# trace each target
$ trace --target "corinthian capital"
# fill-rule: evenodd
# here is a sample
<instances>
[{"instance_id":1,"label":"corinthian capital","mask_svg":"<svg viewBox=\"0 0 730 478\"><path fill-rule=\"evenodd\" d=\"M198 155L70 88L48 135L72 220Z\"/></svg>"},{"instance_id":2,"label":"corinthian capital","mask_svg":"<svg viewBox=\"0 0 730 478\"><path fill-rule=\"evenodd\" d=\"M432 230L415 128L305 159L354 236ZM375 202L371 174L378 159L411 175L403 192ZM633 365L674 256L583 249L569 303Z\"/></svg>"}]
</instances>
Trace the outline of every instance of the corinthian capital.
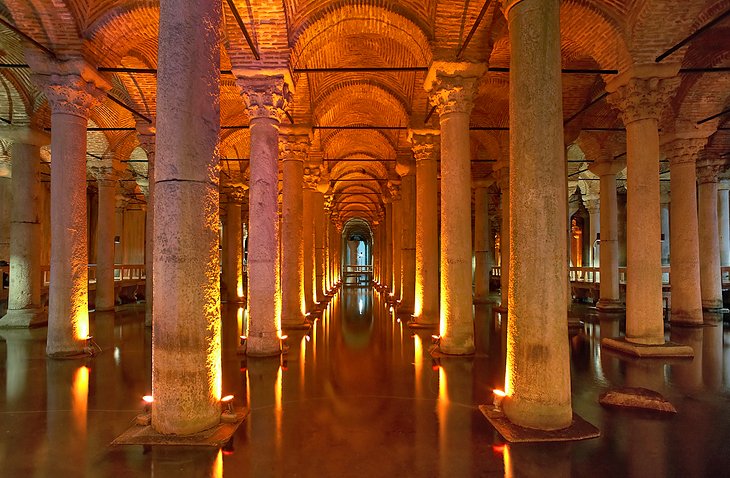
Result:
<instances>
[{"instance_id":1,"label":"corinthian capital","mask_svg":"<svg viewBox=\"0 0 730 478\"><path fill-rule=\"evenodd\" d=\"M433 159L437 159L440 146L440 131L436 130L427 130L411 129L408 134L408 138L412 145L411 149L412 149L414 160L419 161Z\"/></svg>"},{"instance_id":2,"label":"corinthian capital","mask_svg":"<svg viewBox=\"0 0 730 478\"><path fill-rule=\"evenodd\" d=\"M437 61L432 64L427 75L424 85L425 90L430 94L430 103L437 108L439 115L454 113L461 113L470 114L473 107L473 98L476 91L476 83L486 70L486 65L477 63L457 62L445 62Z\"/></svg>"},{"instance_id":3,"label":"corinthian capital","mask_svg":"<svg viewBox=\"0 0 730 478\"><path fill-rule=\"evenodd\" d=\"M659 120L662 112L675 92L680 82L680 77L661 78L657 76L647 78L631 78L624 84L620 86L607 97L609 103L618 110L624 125L643 119L652 119Z\"/></svg>"},{"instance_id":4,"label":"corinthian capital","mask_svg":"<svg viewBox=\"0 0 730 478\"><path fill-rule=\"evenodd\" d=\"M235 71L237 78L237 83L241 89L241 94L245 104L247 114L251 120L258 118L272 118L282 123L292 96L292 90L291 83L288 79L288 74L283 73L270 75L256 74L252 76L242 75Z\"/></svg>"},{"instance_id":5,"label":"corinthian capital","mask_svg":"<svg viewBox=\"0 0 730 478\"><path fill-rule=\"evenodd\" d=\"M304 168L304 185L306 189L316 190L320 181L321 175L321 169L318 167L312 167L308 166Z\"/></svg>"},{"instance_id":6,"label":"corinthian capital","mask_svg":"<svg viewBox=\"0 0 730 478\"><path fill-rule=\"evenodd\" d=\"M49 102L52 112L77 116L88 119L90 109L100 103L105 93L94 84L86 80L79 75L72 74L68 75L51 74L53 75L35 75L34 80L44 93Z\"/></svg>"},{"instance_id":7,"label":"corinthian capital","mask_svg":"<svg viewBox=\"0 0 730 478\"><path fill-rule=\"evenodd\" d=\"M311 128L301 126L281 125L279 136L279 157L284 161L288 160L305 161L308 153L311 141Z\"/></svg>"},{"instance_id":8,"label":"corinthian capital","mask_svg":"<svg viewBox=\"0 0 730 478\"><path fill-rule=\"evenodd\" d=\"M727 167L724 161L718 158L702 158L697 163L697 174L698 182L702 184L705 183L709 183L718 182L718 175L724 171Z\"/></svg>"},{"instance_id":9,"label":"corinthian capital","mask_svg":"<svg viewBox=\"0 0 730 478\"><path fill-rule=\"evenodd\" d=\"M688 138L676 139L663 145L662 148L670 162L671 166L682 164L695 164L700 153L707 143L707 137L697 137L695 138Z\"/></svg>"},{"instance_id":10,"label":"corinthian capital","mask_svg":"<svg viewBox=\"0 0 730 478\"><path fill-rule=\"evenodd\" d=\"M237 204L241 204L245 201L246 190L244 187L234 186L229 188L226 192L229 202Z\"/></svg>"}]
</instances>

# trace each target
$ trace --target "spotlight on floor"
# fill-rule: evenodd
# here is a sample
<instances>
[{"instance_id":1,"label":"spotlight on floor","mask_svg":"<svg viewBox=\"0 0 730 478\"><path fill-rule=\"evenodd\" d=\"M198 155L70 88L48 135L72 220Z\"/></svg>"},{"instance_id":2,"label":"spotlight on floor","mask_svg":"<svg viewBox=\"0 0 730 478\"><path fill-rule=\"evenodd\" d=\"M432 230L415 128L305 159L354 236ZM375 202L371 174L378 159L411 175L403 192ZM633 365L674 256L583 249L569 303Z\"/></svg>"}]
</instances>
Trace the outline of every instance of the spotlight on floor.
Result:
<instances>
[{"instance_id":1,"label":"spotlight on floor","mask_svg":"<svg viewBox=\"0 0 730 478\"><path fill-rule=\"evenodd\" d=\"M234 395L227 395L222 397L220 401L221 407L221 421L226 422L236 422L236 413L233 404Z\"/></svg>"},{"instance_id":2,"label":"spotlight on floor","mask_svg":"<svg viewBox=\"0 0 730 478\"><path fill-rule=\"evenodd\" d=\"M150 425L151 421L151 406L154 400L152 395L146 395L142 397L143 403L143 413L137 416L135 420L138 425L145 426Z\"/></svg>"},{"instance_id":3,"label":"spotlight on floor","mask_svg":"<svg viewBox=\"0 0 730 478\"><path fill-rule=\"evenodd\" d=\"M503 399L506 397L506 393L503 391L498 389L494 389L492 392L494 397L493 400L493 405L495 409L501 409Z\"/></svg>"}]
</instances>

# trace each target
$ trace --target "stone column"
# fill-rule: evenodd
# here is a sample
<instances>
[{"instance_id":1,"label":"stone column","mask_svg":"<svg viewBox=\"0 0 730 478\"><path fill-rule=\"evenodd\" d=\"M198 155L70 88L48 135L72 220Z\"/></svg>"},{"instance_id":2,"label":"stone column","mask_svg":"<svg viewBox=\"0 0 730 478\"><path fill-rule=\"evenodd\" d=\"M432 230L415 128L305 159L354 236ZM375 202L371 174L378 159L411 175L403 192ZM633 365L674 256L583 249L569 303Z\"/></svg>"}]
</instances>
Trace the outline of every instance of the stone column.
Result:
<instances>
[{"instance_id":1,"label":"stone column","mask_svg":"<svg viewBox=\"0 0 730 478\"><path fill-rule=\"evenodd\" d=\"M304 262L303 266L304 276L303 282L306 310L309 312L313 311L317 302L315 288L316 278L315 273L314 242L314 206L316 189L319 182L320 172L319 167L315 167L305 166L303 179L304 183L303 200L303 218L302 222L303 240L302 246L304 251Z\"/></svg>"},{"instance_id":2,"label":"stone column","mask_svg":"<svg viewBox=\"0 0 730 478\"><path fill-rule=\"evenodd\" d=\"M310 129L305 127L282 126L279 139L279 150L283 165L283 209L281 242L282 246L281 278L282 298L282 324L283 328L304 326L306 311L304 281L303 212L303 184L304 164L310 144Z\"/></svg>"},{"instance_id":3,"label":"stone column","mask_svg":"<svg viewBox=\"0 0 730 478\"><path fill-rule=\"evenodd\" d=\"M651 66L645 70L634 66L607 84L608 101L617 108L626 127L627 147L627 275L626 298L626 340L629 344L650 345L661 345L665 343L664 336L662 296L660 197L658 119L662 110L677 86L679 78L673 77L676 72L676 65Z\"/></svg>"},{"instance_id":4,"label":"stone column","mask_svg":"<svg viewBox=\"0 0 730 478\"><path fill-rule=\"evenodd\" d=\"M219 58L221 3L189 2L182 0L161 0L160 9L157 96L157 127L154 187L154 234L153 269L159 279L153 283L155 301L152 328L152 426L158 433L182 435L197 433L220 422L221 369L219 222L219 165L218 146L220 115L220 62Z\"/></svg>"},{"instance_id":5,"label":"stone column","mask_svg":"<svg viewBox=\"0 0 730 478\"><path fill-rule=\"evenodd\" d=\"M508 307L510 268L510 247L511 239L509 227L510 215L510 179L509 181L510 170L508 164L504 164L496 170L497 178L501 192L501 196L500 200L501 210L500 239L500 254L501 258L500 263L500 286L501 298L500 309L506 312Z\"/></svg>"},{"instance_id":6,"label":"stone column","mask_svg":"<svg viewBox=\"0 0 730 478\"><path fill-rule=\"evenodd\" d=\"M232 304L244 301L243 278L243 242L242 219L242 204L244 199L245 191L243 187L233 187L227 191L228 201L226 207L226 214L227 222L225 230L226 244L225 265L227 292L227 302Z\"/></svg>"},{"instance_id":7,"label":"stone column","mask_svg":"<svg viewBox=\"0 0 730 478\"><path fill-rule=\"evenodd\" d=\"M670 197L669 188L663 186L665 185L660 183L660 203L661 225L661 248L662 266L670 266L670 244L671 240L670 223Z\"/></svg>"},{"instance_id":8,"label":"stone column","mask_svg":"<svg viewBox=\"0 0 730 478\"><path fill-rule=\"evenodd\" d=\"M593 163L589 170L600 177L600 228L601 232L600 249L600 297L596 307L603 312L618 312L624 310L624 304L620 301L619 282L619 252L618 229L618 211L616 181L616 176L625 166L623 162L610 159Z\"/></svg>"},{"instance_id":9,"label":"stone column","mask_svg":"<svg viewBox=\"0 0 730 478\"><path fill-rule=\"evenodd\" d=\"M721 260L720 261L721 267L730 267L730 209L729 204L730 180L723 180L718 183L718 225L719 231L720 253Z\"/></svg>"},{"instance_id":10,"label":"stone column","mask_svg":"<svg viewBox=\"0 0 730 478\"><path fill-rule=\"evenodd\" d=\"M589 229L588 233L590 253L590 260L588 264L591 267L600 267L600 258L596 254L595 248L596 240L600 233L601 229L600 225L601 221L600 206L600 198L592 197L589 199L585 199L584 203L589 214Z\"/></svg>"},{"instance_id":11,"label":"stone column","mask_svg":"<svg viewBox=\"0 0 730 478\"><path fill-rule=\"evenodd\" d=\"M383 199L385 211L385 222L383 242L384 246L381 251L383 264L383 280L382 284L386 295L386 300L389 300L389 294L391 290L392 283L392 270L393 266L392 261L393 237L392 219L393 213L393 206L391 197L387 195L384 195Z\"/></svg>"},{"instance_id":12,"label":"stone column","mask_svg":"<svg viewBox=\"0 0 730 478\"><path fill-rule=\"evenodd\" d=\"M718 173L724 169L724 161L709 159L703 159L697 162L697 172L699 183L699 248L702 252L700 266L700 277L702 304L703 309L710 311L715 311L723 308L722 294L720 256L720 244L718 234Z\"/></svg>"},{"instance_id":13,"label":"stone column","mask_svg":"<svg viewBox=\"0 0 730 478\"><path fill-rule=\"evenodd\" d=\"M86 182L86 130L90 109L99 103L103 91L112 87L82 60L72 60L64 64L64 74L57 74L53 71L54 65L42 64L35 66L33 58L28 57L31 68L38 74L35 78L45 94L51 107L52 149L51 178L51 251L47 355L54 357L83 354L89 332L88 313L88 246Z\"/></svg>"},{"instance_id":14,"label":"stone column","mask_svg":"<svg viewBox=\"0 0 730 478\"><path fill-rule=\"evenodd\" d=\"M250 219L248 248L249 294L248 302L249 322L247 353L254 356L276 355L281 352L280 330L281 310L278 197L278 128L285 115L285 109L291 96L288 72L270 76L257 75L255 71L249 76L241 76L236 72L250 121L251 150L250 163L249 215Z\"/></svg>"},{"instance_id":15,"label":"stone column","mask_svg":"<svg viewBox=\"0 0 730 478\"><path fill-rule=\"evenodd\" d=\"M703 321L700 285L699 246L698 229L696 174L696 156L706 143L706 138L686 138L682 137L670 142L663 147L670 162L671 194L671 207L670 238L671 250L671 324L676 325L701 325Z\"/></svg>"},{"instance_id":16,"label":"stone column","mask_svg":"<svg viewBox=\"0 0 730 478\"><path fill-rule=\"evenodd\" d=\"M471 268L471 161L469 124L477 80L487 69L484 64L433 62L425 81L425 88L430 94L430 103L436 106L439 116L441 135L441 248L440 347L441 352L454 355L470 354L474 353L474 337L471 286L472 281Z\"/></svg>"},{"instance_id":17,"label":"stone column","mask_svg":"<svg viewBox=\"0 0 730 478\"><path fill-rule=\"evenodd\" d=\"M416 240L416 176L415 165L412 160L404 161L399 161L396 166L396 171L401 178L401 285L401 298L398 308L398 312L409 316L413 314L415 298Z\"/></svg>"},{"instance_id":18,"label":"stone column","mask_svg":"<svg viewBox=\"0 0 730 478\"><path fill-rule=\"evenodd\" d=\"M97 312L113 310L116 302L114 278L114 249L116 196L119 188L117 174L112 167L92 167L92 173L97 180L98 192L98 210L97 233L96 237L97 243L95 308Z\"/></svg>"},{"instance_id":19,"label":"stone column","mask_svg":"<svg viewBox=\"0 0 730 478\"><path fill-rule=\"evenodd\" d=\"M313 211L314 225L314 243L315 275L315 289L316 299L321 305L327 301L325 281L325 277L326 235L325 200L324 194L328 188L327 182L321 178L314 193Z\"/></svg>"},{"instance_id":20,"label":"stone column","mask_svg":"<svg viewBox=\"0 0 730 478\"><path fill-rule=\"evenodd\" d=\"M510 265L505 396L502 407L507 419L520 426L544 430L567 428L572 422L570 363L567 336L568 288L566 231L567 225L566 183L562 113L559 1L509 0L503 6L508 21L511 48L510 71Z\"/></svg>"},{"instance_id":21,"label":"stone column","mask_svg":"<svg viewBox=\"0 0 730 478\"><path fill-rule=\"evenodd\" d=\"M490 291L489 284L492 261L490 253L490 249L491 227L489 217L489 193L488 188L494 181L492 178L473 180L475 199L474 213L475 219L474 234L475 276L474 303L488 303Z\"/></svg>"},{"instance_id":22,"label":"stone column","mask_svg":"<svg viewBox=\"0 0 730 478\"><path fill-rule=\"evenodd\" d=\"M12 162L10 244L10 278L8 296L8 309L6 315L0 319L0 327L29 327L40 325L45 320L40 293L41 282L40 261L41 236L40 217L40 195L41 191L40 174L40 147L48 143L50 139L45 133L28 128L20 129L5 127L11 134L5 134L3 138L11 141L10 154Z\"/></svg>"},{"instance_id":23,"label":"stone column","mask_svg":"<svg viewBox=\"0 0 730 478\"><path fill-rule=\"evenodd\" d=\"M391 292L390 296L393 301L399 301L401 297L402 277L401 261L402 257L401 243L402 237L402 221L403 223L402 210L401 181L397 180L388 182L388 186L391 196L393 213L391 217L392 237L391 260L392 267Z\"/></svg>"},{"instance_id":24,"label":"stone column","mask_svg":"<svg viewBox=\"0 0 730 478\"><path fill-rule=\"evenodd\" d=\"M153 271L154 231L154 185L155 177L154 173L155 167L155 137L156 131L154 123L150 124L139 122L137 125L137 136L140 143L140 147L145 151L147 158L147 175L148 187L146 193L147 208L145 219L145 326L152 326L153 310L153 279L154 275ZM121 227L119 230L121 236Z\"/></svg>"},{"instance_id":25,"label":"stone column","mask_svg":"<svg viewBox=\"0 0 730 478\"><path fill-rule=\"evenodd\" d=\"M433 326L439 324L439 256L438 233L438 185L436 160L438 156L440 139L440 132L436 130L411 130L409 134L416 166L416 267L415 290L414 325L427 326Z\"/></svg>"}]
</instances>

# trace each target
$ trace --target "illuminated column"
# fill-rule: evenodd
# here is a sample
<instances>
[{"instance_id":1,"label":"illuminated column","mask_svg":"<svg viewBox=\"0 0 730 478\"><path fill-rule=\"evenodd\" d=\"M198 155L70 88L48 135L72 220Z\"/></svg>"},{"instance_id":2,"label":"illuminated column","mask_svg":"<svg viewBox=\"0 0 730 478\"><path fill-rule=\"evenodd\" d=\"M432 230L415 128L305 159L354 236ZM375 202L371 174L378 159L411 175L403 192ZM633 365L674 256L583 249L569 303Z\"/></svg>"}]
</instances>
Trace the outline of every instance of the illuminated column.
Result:
<instances>
[{"instance_id":1,"label":"illuminated column","mask_svg":"<svg viewBox=\"0 0 730 478\"><path fill-rule=\"evenodd\" d=\"M314 195L314 206L313 210L314 224L315 291L317 302L322 303L327 301L325 281L326 228L325 209L325 193L328 188L328 183L321 178Z\"/></svg>"},{"instance_id":2,"label":"illuminated column","mask_svg":"<svg viewBox=\"0 0 730 478\"><path fill-rule=\"evenodd\" d=\"M619 285L618 221L618 211L616 187L616 174L625 167L624 162L607 160L597 161L592 164L589 170L600 177L600 228L601 232L600 253L600 298L596 306L601 312L624 311L624 306L620 300Z\"/></svg>"},{"instance_id":3,"label":"illuminated column","mask_svg":"<svg viewBox=\"0 0 730 478\"><path fill-rule=\"evenodd\" d=\"M392 281L392 247L393 249L392 232L393 230L392 225L393 207L392 200L389 195L384 195L383 199L385 211L385 219L384 240L383 242L384 246L381 252L384 266L383 284L386 295L386 300L389 298L388 295L391 289Z\"/></svg>"},{"instance_id":4,"label":"illuminated column","mask_svg":"<svg viewBox=\"0 0 730 478\"><path fill-rule=\"evenodd\" d=\"M12 134L4 134L2 139L11 140L10 153L12 164L12 202L10 230L10 280L8 294L8 309L6 315L0 319L0 327L30 327L43 322L40 290L41 282L40 259L41 239L40 216L40 147L50 142L47 134L28 128L17 129L6 126L3 130L11 129Z\"/></svg>"},{"instance_id":5,"label":"illuminated column","mask_svg":"<svg viewBox=\"0 0 730 478\"><path fill-rule=\"evenodd\" d=\"M34 66L34 60L29 56L28 60L35 72L39 74L35 77L51 105L52 152L51 173L51 252L47 354L53 358L83 353L89 331L88 318L88 246L86 183L86 130L90 109L99 103L103 91L112 88L95 70L81 60L73 60L64 65L64 71L75 71L56 75L51 64Z\"/></svg>"},{"instance_id":6,"label":"illuminated column","mask_svg":"<svg viewBox=\"0 0 730 478\"><path fill-rule=\"evenodd\" d=\"M562 115L559 0L509 0L502 6L508 19L511 49L510 72L510 252L509 257L510 267L505 391L507 395L502 406L507 419L520 426L544 430L561 429L571 425L572 417L567 321L568 294L565 233L567 226L565 158Z\"/></svg>"},{"instance_id":7,"label":"illuminated column","mask_svg":"<svg viewBox=\"0 0 730 478\"><path fill-rule=\"evenodd\" d=\"M721 263L721 267L730 267L730 214L729 201L730 181L723 180L718 183L718 221Z\"/></svg>"},{"instance_id":8,"label":"illuminated column","mask_svg":"<svg viewBox=\"0 0 730 478\"><path fill-rule=\"evenodd\" d=\"M115 218L116 196L118 189L117 173L110 167L93 167L92 172L97 181L98 191L98 210L97 233L96 284L95 307L97 312L114 310L115 304L114 277L114 243L115 229L114 224Z\"/></svg>"},{"instance_id":9,"label":"illuminated column","mask_svg":"<svg viewBox=\"0 0 730 478\"><path fill-rule=\"evenodd\" d=\"M416 271L414 323L418 325L430 326L439 324L439 256L438 233L438 195L437 162L440 139L440 132L436 130L411 130L409 134L416 166Z\"/></svg>"},{"instance_id":10,"label":"illuminated column","mask_svg":"<svg viewBox=\"0 0 730 478\"><path fill-rule=\"evenodd\" d=\"M270 76L257 75L256 71L251 71L252 76L241 76L236 72L250 121L251 150L250 161L249 215L250 219L248 248L249 296L248 300L249 324L247 351L248 355L261 356L279 354L281 350L280 334L281 302L279 240L278 191L278 148L279 126L285 115L285 109L291 96L288 72Z\"/></svg>"},{"instance_id":11,"label":"illuminated column","mask_svg":"<svg viewBox=\"0 0 730 478\"><path fill-rule=\"evenodd\" d=\"M303 127L282 126L279 139L279 150L283 166L283 210L281 244L282 254L281 264L282 312L282 327L289 327L301 326L305 324L306 307L304 297L304 259L303 236L303 183L304 165L310 142L310 129Z\"/></svg>"},{"instance_id":12,"label":"illuminated column","mask_svg":"<svg viewBox=\"0 0 730 478\"><path fill-rule=\"evenodd\" d=\"M402 287L401 292L401 299L398 309L399 313L410 315L414 313L415 291L415 283L416 253L415 249L416 221L416 184L415 165L411 160L403 161L399 160L396 166L396 171L401 177L401 280Z\"/></svg>"},{"instance_id":13,"label":"illuminated column","mask_svg":"<svg viewBox=\"0 0 730 478\"><path fill-rule=\"evenodd\" d=\"M243 187L233 187L227 191L228 201L226 207L226 215L227 221L225 230L226 240L226 245L225 264L227 291L227 303L233 303L242 302L244 297L243 284L243 243L242 220L242 205L244 198L245 192Z\"/></svg>"},{"instance_id":14,"label":"illuminated column","mask_svg":"<svg viewBox=\"0 0 730 478\"><path fill-rule=\"evenodd\" d=\"M510 171L508 163L496 169L496 173L501 193L500 199L501 211L500 238L500 265L500 287L501 299L500 308L505 312L508 306L510 269L510 247L511 239L509 227L510 215L510 180L509 182Z\"/></svg>"},{"instance_id":15,"label":"illuminated column","mask_svg":"<svg viewBox=\"0 0 730 478\"><path fill-rule=\"evenodd\" d=\"M589 229L588 233L590 252L590 260L587 264L591 267L600 267L600 262L599 257L596 257L595 251L595 247L597 236L600 235L601 228L600 227L600 199L594 196L590 199L584 199L584 203L590 216L589 221Z\"/></svg>"},{"instance_id":16,"label":"illuminated column","mask_svg":"<svg viewBox=\"0 0 730 478\"><path fill-rule=\"evenodd\" d=\"M475 264L475 280L474 303L483 303L488 302L490 293L489 282L491 267L490 246L491 228L489 218L489 195L488 188L494 181L493 178L474 180L473 185L475 193L475 211L474 242Z\"/></svg>"},{"instance_id":17,"label":"illuminated column","mask_svg":"<svg viewBox=\"0 0 730 478\"><path fill-rule=\"evenodd\" d=\"M485 64L434 62L430 67L424 86L430 94L430 101L438 110L441 134L441 239L440 349L442 353L459 355L474 353L474 340L471 287L472 281L471 264L471 163L469 125L477 79L486 71Z\"/></svg>"},{"instance_id":18,"label":"illuminated column","mask_svg":"<svg viewBox=\"0 0 730 478\"><path fill-rule=\"evenodd\" d=\"M140 123L137 123L137 137L140 143L140 147L145 151L147 158L147 176L148 186L146 194L147 205L145 221L145 326L152 326L153 310L153 271L154 231L154 185L155 177L154 173L155 167L155 138L156 130L154 124ZM122 231L121 226L118 229L120 236Z\"/></svg>"},{"instance_id":19,"label":"illuminated column","mask_svg":"<svg viewBox=\"0 0 730 478\"><path fill-rule=\"evenodd\" d=\"M401 181L397 180L388 182L388 187L390 192L392 203L392 227L391 231L392 239L391 257L392 273L392 282L391 293L393 301L397 301L401 299L402 274L401 264L402 254L401 246L402 238L402 228L403 218L401 188Z\"/></svg>"},{"instance_id":20,"label":"illuminated column","mask_svg":"<svg viewBox=\"0 0 730 478\"><path fill-rule=\"evenodd\" d=\"M669 189L664 184L660 184L660 203L661 225L661 234L663 238L661 242L661 248L662 266L670 266L670 248L671 244L670 219L670 194Z\"/></svg>"},{"instance_id":21,"label":"illuminated column","mask_svg":"<svg viewBox=\"0 0 730 478\"><path fill-rule=\"evenodd\" d=\"M315 260L313 252L314 250L314 204L317 185L319 181L320 171L319 167L315 167L305 166L303 179L304 183L303 200L303 239L304 261L303 269L304 273L304 283L305 305L308 312L314 310L316 302L315 283Z\"/></svg>"},{"instance_id":22,"label":"illuminated column","mask_svg":"<svg viewBox=\"0 0 730 478\"><path fill-rule=\"evenodd\" d=\"M699 325L703 323L700 281L700 264L697 206L696 167L697 155L707 142L706 138L678 138L663 147L670 162L671 200L670 244L671 248L671 324L676 325Z\"/></svg>"},{"instance_id":23,"label":"illuminated column","mask_svg":"<svg viewBox=\"0 0 730 478\"><path fill-rule=\"evenodd\" d=\"M699 183L699 247L702 252L700 266L700 277L702 304L703 310L714 311L723 307L721 277L720 254L720 246L718 234L718 173L724 169L724 162L720 160L704 159L697 162L697 172Z\"/></svg>"},{"instance_id":24,"label":"illuminated column","mask_svg":"<svg viewBox=\"0 0 730 478\"><path fill-rule=\"evenodd\" d=\"M618 76L607 85L608 101L617 108L626 127L627 149L627 274L626 297L626 341L631 344L648 345L661 345L665 343L662 304L661 236L658 117L679 83L679 78L673 76L676 72L676 65L635 67Z\"/></svg>"}]
</instances>

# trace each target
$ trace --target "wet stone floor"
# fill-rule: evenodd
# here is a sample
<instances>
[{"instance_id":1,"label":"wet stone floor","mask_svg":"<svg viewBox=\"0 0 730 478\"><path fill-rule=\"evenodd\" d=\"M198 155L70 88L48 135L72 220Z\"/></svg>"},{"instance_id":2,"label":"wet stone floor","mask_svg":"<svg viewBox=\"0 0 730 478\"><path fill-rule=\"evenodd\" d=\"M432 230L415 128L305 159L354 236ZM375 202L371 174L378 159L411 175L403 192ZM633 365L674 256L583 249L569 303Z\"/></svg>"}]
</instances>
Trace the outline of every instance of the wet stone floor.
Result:
<instances>
[{"instance_id":1,"label":"wet stone floor","mask_svg":"<svg viewBox=\"0 0 730 478\"><path fill-rule=\"evenodd\" d=\"M0 401L0 477L397 477L730 477L730 336L720 320L716 326L668 331L668 339L693 346L696 357L690 361L628 360L600 349L600 337L617 335L622 324L576 305L572 313L584 322L570 333L574 411L601 429L600 439L560 444L505 444L476 407L491 400L491 388L501 388L504 375L505 319L488 305L475 307L477 354L470 358L433 359L428 352L433 330L410 331L371 288L346 287L334 297L310 331L288 331L288 354L276 359L248 359L236 354L239 310L223 307L223 392L233 394L237 404L250 406L252 412L225 449L174 447L110 447L110 442L128 428L142 407L141 397L150 392L150 330L145 328L143 304L92 317L92 333L103 352L86 360L50 360L45 358L45 329L0 331ZM619 386L640 386L659 391L678 408L678 415L667 417L647 413L604 409L597 403L600 392Z\"/></svg>"}]
</instances>

